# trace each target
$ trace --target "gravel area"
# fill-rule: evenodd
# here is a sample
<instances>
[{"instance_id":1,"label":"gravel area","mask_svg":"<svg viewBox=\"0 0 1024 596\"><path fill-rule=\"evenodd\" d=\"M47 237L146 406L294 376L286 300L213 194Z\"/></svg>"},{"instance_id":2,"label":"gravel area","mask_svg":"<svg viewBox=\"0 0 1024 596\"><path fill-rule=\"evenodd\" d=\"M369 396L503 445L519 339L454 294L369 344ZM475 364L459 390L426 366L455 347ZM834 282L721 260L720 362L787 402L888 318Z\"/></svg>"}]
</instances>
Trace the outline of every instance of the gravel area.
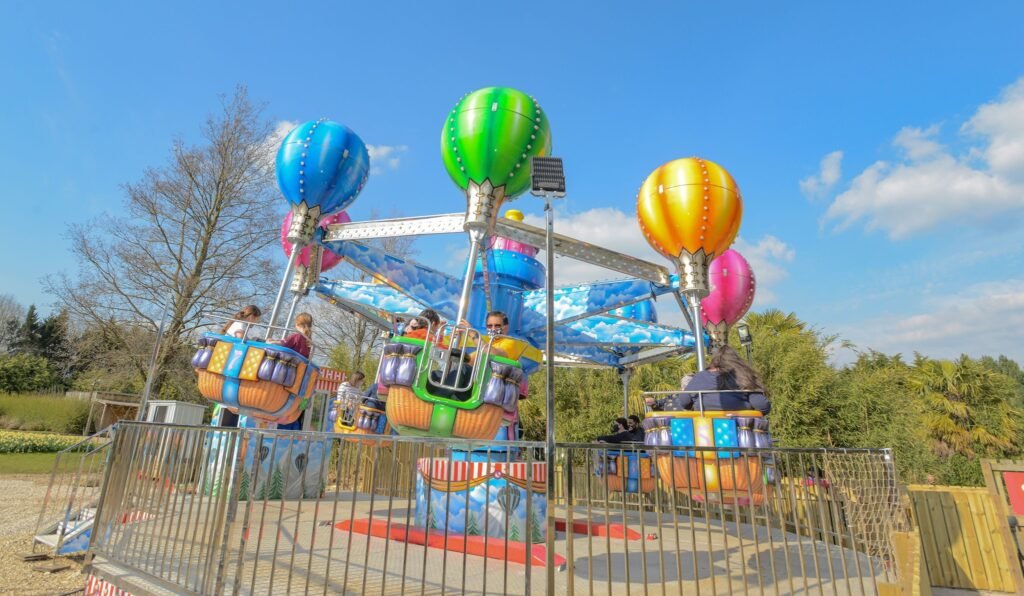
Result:
<instances>
[{"instance_id":1,"label":"gravel area","mask_svg":"<svg viewBox=\"0 0 1024 596\"><path fill-rule=\"evenodd\" d=\"M12 475L0 476L0 484L3 488L0 500L0 594L37 595L52 595L65 594L83 589L86 577L81 574L81 560L75 557L60 557L56 560L69 563L71 568L54 573L45 573L33 570L33 566L54 561L22 562L20 555L31 552L33 535L36 523L46 492L49 475Z\"/></svg>"}]
</instances>

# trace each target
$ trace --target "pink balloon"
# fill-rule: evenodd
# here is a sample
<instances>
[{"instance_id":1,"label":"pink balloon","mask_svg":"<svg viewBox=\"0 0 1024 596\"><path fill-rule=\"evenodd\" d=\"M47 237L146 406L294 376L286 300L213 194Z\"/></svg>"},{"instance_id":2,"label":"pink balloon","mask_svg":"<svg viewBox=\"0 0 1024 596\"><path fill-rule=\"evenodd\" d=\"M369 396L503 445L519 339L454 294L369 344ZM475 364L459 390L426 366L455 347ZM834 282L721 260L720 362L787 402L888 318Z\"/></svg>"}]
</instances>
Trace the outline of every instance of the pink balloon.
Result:
<instances>
[{"instance_id":1,"label":"pink balloon","mask_svg":"<svg viewBox=\"0 0 1024 596\"><path fill-rule=\"evenodd\" d=\"M282 223L281 232L281 243L286 257L290 257L292 252L292 243L287 240L287 233L291 223L292 215L290 210ZM344 210L325 216L321 220L319 226L325 229L328 225L338 223L347 223L352 220ZM325 249L322 259L321 266L321 271L326 271L332 268L342 261L342 257L330 251ZM300 253L298 259L299 263L305 266L309 266L310 251L310 247L304 247Z\"/></svg>"},{"instance_id":2,"label":"pink balloon","mask_svg":"<svg viewBox=\"0 0 1024 596\"><path fill-rule=\"evenodd\" d=\"M742 318L750 308L754 298L756 285L754 275L748 263L739 252L729 249L714 259L709 267L710 294L701 301L701 317L703 326L724 324L730 327Z\"/></svg>"}]
</instances>

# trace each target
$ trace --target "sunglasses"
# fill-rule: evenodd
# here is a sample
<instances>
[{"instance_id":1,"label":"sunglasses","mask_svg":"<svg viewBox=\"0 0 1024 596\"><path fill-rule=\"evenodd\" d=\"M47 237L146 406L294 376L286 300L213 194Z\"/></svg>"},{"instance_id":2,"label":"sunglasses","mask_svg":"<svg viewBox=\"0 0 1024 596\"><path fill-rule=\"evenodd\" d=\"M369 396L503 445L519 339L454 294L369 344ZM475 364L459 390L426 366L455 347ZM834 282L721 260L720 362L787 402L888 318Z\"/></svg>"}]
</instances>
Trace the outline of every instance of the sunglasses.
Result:
<instances>
[{"instance_id":1,"label":"sunglasses","mask_svg":"<svg viewBox=\"0 0 1024 596\"><path fill-rule=\"evenodd\" d=\"M503 328L504 325L499 323L500 324L487 324L486 327L488 329L499 329Z\"/></svg>"}]
</instances>

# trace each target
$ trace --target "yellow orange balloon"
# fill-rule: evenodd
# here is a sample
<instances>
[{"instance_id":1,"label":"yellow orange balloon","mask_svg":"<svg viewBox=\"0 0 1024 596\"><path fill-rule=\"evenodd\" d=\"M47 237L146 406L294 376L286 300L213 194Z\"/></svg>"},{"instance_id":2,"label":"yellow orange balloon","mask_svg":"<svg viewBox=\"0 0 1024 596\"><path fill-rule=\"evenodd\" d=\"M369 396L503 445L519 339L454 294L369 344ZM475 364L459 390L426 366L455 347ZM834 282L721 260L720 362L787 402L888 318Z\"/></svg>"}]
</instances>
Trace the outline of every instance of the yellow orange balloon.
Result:
<instances>
[{"instance_id":1,"label":"yellow orange balloon","mask_svg":"<svg viewBox=\"0 0 1024 596\"><path fill-rule=\"evenodd\" d=\"M739 188L730 174L715 162L692 157L674 160L659 167L650 174L641 187L637 199L638 218L641 229L650 245L664 256L675 259L683 253L694 254L702 249L709 260L728 249L738 232L742 216L742 200Z\"/></svg>"}]
</instances>

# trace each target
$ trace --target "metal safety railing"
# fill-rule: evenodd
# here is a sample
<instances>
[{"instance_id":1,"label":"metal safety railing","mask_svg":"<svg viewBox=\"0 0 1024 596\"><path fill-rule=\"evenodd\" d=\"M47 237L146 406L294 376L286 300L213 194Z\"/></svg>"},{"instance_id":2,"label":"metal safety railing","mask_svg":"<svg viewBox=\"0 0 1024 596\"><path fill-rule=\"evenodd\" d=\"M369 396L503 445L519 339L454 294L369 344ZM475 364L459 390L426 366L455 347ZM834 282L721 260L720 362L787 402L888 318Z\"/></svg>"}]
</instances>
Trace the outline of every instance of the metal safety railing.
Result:
<instances>
[{"instance_id":1,"label":"metal safety railing","mask_svg":"<svg viewBox=\"0 0 1024 596\"><path fill-rule=\"evenodd\" d=\"M33 550L48 549L60 554L85 551L88 545L89 534L100 496L100 489L110 454L110 445L116 425L107 428L57 453L47 489L36 525Z\"/></svg>"},{"instance_id":2,"label":"metal safety railing","mask_svg":"<svg viewBox=\"0 0 1024 596\"><path fill-rule=\"evenodd\" d=\"M118 428L93 537L94 571L102 577L105 563L128 569L163 589L214 594L343 593L543 593L549 573L558 593L876 594L882 584L896 582L891 532L905 527L888 450L727 449L563 444L556 445L553 494L548 495L544 444L212 428L128 423ZM546 567L545 532L556 532L554 566ZM547 508L554 511L554 527L547 526Z\"/></svg>"}]
</instances>

